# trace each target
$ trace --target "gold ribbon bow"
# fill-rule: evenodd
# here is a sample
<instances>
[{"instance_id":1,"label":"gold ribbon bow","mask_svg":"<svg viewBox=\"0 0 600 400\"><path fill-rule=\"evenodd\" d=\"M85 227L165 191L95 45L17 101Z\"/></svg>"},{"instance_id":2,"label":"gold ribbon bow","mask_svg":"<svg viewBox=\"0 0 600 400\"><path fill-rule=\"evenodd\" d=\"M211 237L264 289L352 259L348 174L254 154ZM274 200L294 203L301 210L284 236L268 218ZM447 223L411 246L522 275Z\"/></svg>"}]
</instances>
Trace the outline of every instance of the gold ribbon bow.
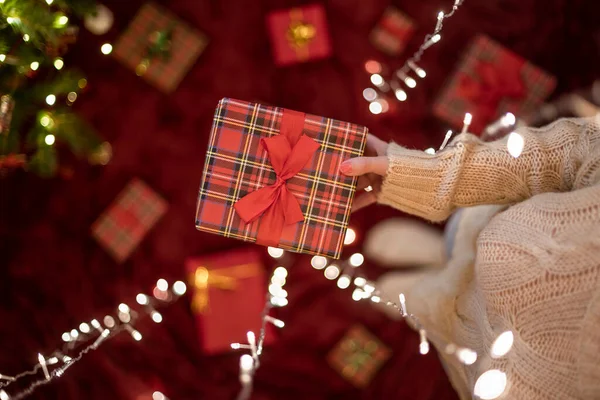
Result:
<instances>
[{"instance_id":1,"label":"gold ribbon bow","mask_svg":"<svg viewBox=\"0 0 600 400\"><path fill-rule=\"evenodd\" d=\"M225 268L210 270L203 266L198 267L192 275L190 281L196 290L192 302L192 308L195 312L202 313L206 312L209 307L209 290L211 287L223 290L236 290L239 284L239 279L243 279L258 276L261 272L261 267L257 262Z\"/></svg>"},{"instance_id":2,"label":"gold ribbon bow","mask_svg":"<svg viewBox=\"0 0 600 400\"><path fill-rule=\"evenodd\" d=\"M316 29L314 25L304 22L302 10L300 9L294 9L290 11L290 22L286 36L290 46L296 50L299 58L308 58L308 49L306 48L311 41L316 37Z\"/></svg>"}]
</instances>

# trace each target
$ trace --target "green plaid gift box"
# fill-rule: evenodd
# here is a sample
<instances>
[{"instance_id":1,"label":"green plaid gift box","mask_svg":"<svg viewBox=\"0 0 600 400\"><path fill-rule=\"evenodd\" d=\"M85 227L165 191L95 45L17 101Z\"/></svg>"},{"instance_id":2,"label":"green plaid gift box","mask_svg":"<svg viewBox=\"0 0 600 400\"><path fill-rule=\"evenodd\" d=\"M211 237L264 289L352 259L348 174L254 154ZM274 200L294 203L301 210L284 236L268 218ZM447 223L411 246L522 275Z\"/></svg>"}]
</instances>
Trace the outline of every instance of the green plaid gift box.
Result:
<instances>
[{"instance_id":1,"label":"green plaid gift box","mask_svg":"<svg viewBox=\"0 0 600 400\"><path fill-rule=\"evenodd\" d=\"M92 226L92 235L114 258L119 263L126 259L142 240L145 235L167 210L167 202L142 181L136 178L127 185L117 197L105 213L96 220Z\"/></svg>"},{"instance_id":2,"label":"green plaid gift box","mask_svg":"<svg viewBox=\"0 0 600 400\"><path fill-rule=\"evenodd\" d=\"M470 112L473 116L471 132L478 134L490 123L496 120L505 113L510 112L518 117L526 115L542 103L554 90L557 81L554 77L484 35L478 35L470 45L457 70L439 96L434 106L434 114L457 128L462 126L465 113Z\"/></svg>"},{"instance_id":3,"label":"green plaid gift box","mask_svg":"<svg viewBox=\"0 0 600 400\"><path fill-rule=\"evenodd\" d=\"M187 72L207 45L208 41L207 37L179 19L167 10L153 3L146 3L138 12L126 31L119 39L115 46L113 53L118 60L149 82L164 92L169 93L175 90ZM144 66L147 51L151 43L153 35L168 30L173 30L167 57L156 57L150 60L148 64Z\"/></svg>"},{"instance_id":4,"label":"green plaid gift box","mask_svg":"<svg viewBox=\"0 0 600 400\"><path fill-rule=\"evenodd\" d=\"M381 367L391 357L391 350L386 346L377 338L360 325L355 325L346 334L330 352L327 357L330 365L343 377L355 386L359 388L363 388L367 386Z\"/></svg>"}]
</instances>

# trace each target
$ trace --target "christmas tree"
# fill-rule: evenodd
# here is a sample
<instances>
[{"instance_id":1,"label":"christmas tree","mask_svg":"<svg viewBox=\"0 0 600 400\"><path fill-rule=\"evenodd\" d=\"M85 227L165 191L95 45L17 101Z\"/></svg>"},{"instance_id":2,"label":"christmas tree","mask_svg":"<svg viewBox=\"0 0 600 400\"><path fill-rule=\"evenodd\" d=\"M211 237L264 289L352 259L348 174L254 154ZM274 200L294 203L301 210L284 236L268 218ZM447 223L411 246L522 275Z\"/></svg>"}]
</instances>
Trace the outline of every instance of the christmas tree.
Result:
<instances>
[{"instance_id":1,"label":"christmas tree","mask_svg":"<svg viewBox=\"0 0 600 400\"><path fill-rule=\"evenodd\" d=\"M72 111L72 106L81 90L86 87L87 81L80 72L67 69L62 58L77 36L78 28L74 23L76 19L95 14L96 6L95 0L0 0L0 171L8 168L23 167L45 177L54 176L58 169L58 151L62 144L76 156L88 158L91 162L102 163L107 160L96 160L103 149L101 140L87 124Z\"/></svg>"}]
</instances>

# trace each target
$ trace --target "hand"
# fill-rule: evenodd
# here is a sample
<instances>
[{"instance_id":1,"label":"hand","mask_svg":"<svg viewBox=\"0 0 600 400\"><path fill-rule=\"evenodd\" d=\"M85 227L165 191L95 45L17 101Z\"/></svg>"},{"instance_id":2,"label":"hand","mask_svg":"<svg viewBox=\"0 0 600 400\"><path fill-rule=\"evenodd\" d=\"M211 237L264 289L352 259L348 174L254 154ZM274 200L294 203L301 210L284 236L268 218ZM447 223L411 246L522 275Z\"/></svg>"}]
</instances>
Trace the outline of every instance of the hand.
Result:
<instances>
[{"instance_id":1,"label":"hand","mask_svg":"<svg viewBox=\"0 0 600 400\"><path fill-rule=\"evenodd\" d=\"M340 172L348 176L359 176L357 190L361 192L356 195L351 212L354 212L376 202L378 193L380 192L383 178L386 175L388 167L388 159L386 155L388 143L370 134L367 137L367 143L365 153L365 157L359 157L347 160L342 163L340 167ZM372 190L366 191L362 191L370 188Z\"/></svg>"}]
</instances>

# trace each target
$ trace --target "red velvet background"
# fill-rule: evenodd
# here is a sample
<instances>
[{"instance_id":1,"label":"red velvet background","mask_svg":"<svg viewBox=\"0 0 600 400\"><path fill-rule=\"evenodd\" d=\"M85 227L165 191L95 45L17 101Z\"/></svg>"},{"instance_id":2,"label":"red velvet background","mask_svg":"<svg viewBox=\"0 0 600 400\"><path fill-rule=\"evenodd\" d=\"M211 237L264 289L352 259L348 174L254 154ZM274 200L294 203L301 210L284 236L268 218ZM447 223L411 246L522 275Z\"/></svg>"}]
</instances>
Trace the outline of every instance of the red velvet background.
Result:
<instances>
[{"instance_id":1,"label":"red velvet background","mask_svg":"<svg viewBox=\"0 0 600 400\"><path fill-rule=\"evenodd\" d=\"M210 45L172 96L161 94L111 58L98 53L101 43L116 40L143 1L110 0L105 2L115 13L115 24L108 34L99 38L84 30L65 62L79 66L89 75L89 89L75 105L113 146L114 157L107 167L90 167L65 155L62 159L75 170L71 179L42 180L19 171L1 180L0 373L13 374L34 365L38 351L48 354L59 345L61 333L77 326L81 321L103 316L122 301L132 302L136 292L148 291L157 278L183 279L185 257L241 246L239 242L195 231L194 210L213 110L221 96L255 100L366 125L378 135L418 149L439 145L446 126L429 116L432 100L453 68L469 39L479 31L487 34L559 77L558 93L586 85L599 76L600 4L597 0L466 0L463 8L445 27L442 42L427 54L422 64L429 76L397 111L383 116L370 115L360 93L369 81L361 67L364 60L379 55L369 44L367 35L389 1L325 0L335 56L328 60L284 68L274 67L263 19L270 10L307 3L289 0L176 0L160 2L211 37ZM366 304L352 302L349 291L342 291L309 266L307 257L298 257L287 283L290 305L278 313L287 324L277 345L267 349L257 377L254 399L456 399L435 355L418 356L417 338L403 323L392 322ZM188 297L164 310L163 324L142 323L137 327L145 336L139 344L124 333L70 369L61 380L36 392L31 398L66 399L149 399L153 390L160 389L171 399L232 399L237 389L238 354L208 357L201 353ZM169 201L170 209L126 263L117 266L89 235L90 225L134 175L143 179ZM394 349L394 355L369 388L359 393L325 364L325 354L351 325L360 321ZM452 0L420 2L401 0L392 2L417 20L420 28L405 55L410 53L434 24L438 10L451 8ZM396 213L386 208L373 208L353 216L352 224L361 234L374 223ZM373 277L382 270L367 264L362 270Z\"/></svg>"}]
</instances>

